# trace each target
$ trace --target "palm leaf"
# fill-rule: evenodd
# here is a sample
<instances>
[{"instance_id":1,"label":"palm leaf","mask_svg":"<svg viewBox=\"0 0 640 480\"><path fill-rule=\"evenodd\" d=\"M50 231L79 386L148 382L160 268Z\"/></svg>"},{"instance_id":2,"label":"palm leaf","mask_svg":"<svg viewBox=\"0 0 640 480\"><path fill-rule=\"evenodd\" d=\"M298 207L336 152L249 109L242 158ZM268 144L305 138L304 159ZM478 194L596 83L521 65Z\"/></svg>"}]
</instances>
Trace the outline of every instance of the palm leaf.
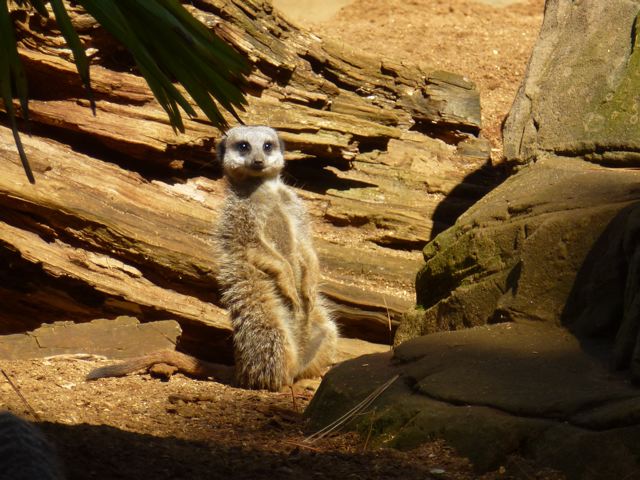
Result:
<instances>
[{"instance_id":1,"label":"palm leaf","mask_svg":"<svg viewBox=\"0 0 640 480\"><path fill-rule=\"evenodd\" d=\"M168 66L176 80L181 83L214 124L225 122L214 102L210 99L212 94L226 110L234 114L234 105L242 105L243 98L241 92L232 80L223 76L208 61L203 62L197 52L206 50L202 40L189 35L189 32L183 31L180 25L173 23L174 17L170 17L166 23L149 20L150 12L143 12L150 4L142 4L139 14L130 16L132 24L139 33L141 40L147 44L152 45L152 40L162 34L164 38L161 48L154 48L153 53L160 64ZM146 29L138 23L140 18L145 18L152 26ZM130 4L128 8L136 8Z\"/></svg>"},{"instance_id":2,"label":"palm leaf","mask_svg":"<svg viewBox=\"0 0 640 480\"><path fill-rule=\"evenodd\" d=\"M73 53L74 61L86 91L87 96L90 102L91 108L94 115L96 114L96 109L90 82L89 63L83 46L78 35L73 26L66 10L61 0L49 0L58 25L69 47Z\"/></svg>"},{"instance_id":3,"label":"palm leaf","mask_svg":"<svg viewBox=\"0 0 640 480\"><path fill-rule=\"evenodd\" d=\"M76 0L81 6L130 51L139 70L159 103L166 112L173 129L184 131L181 110L191 117L196 117L196 112L172 81L179 82L214 125L224 128L227 124L218 104L240 121L236 109L243 110L246 102L242 88L249 66L245 59L190 14L178 0ZM6 0L0 0L0 94L9 118L20 157L30 182L35 183L18 133L13 98L20 99L23 118L28 119L27 81L17 51L15 38ZM79 37L73 26L62 0L13 0L20 6L31 6L42 16L49 17L46 2L50 4L60 30L73 54L74 60L95 114L95 104L90 85L89 63Z\"/></svg>"},{"instance_id":4,"label":"palm leaf","mask_svg":"<svg viewBox=\"0 0 640 480\"><path fill-rule=\"evenodd\" d=\"M112 2L105 0L78 0L81 5L122 43L132 54L141 73L150 85L158 101L169 115L172 125L182 131L183 127L179 111L171 107L177 103L192 118L195 113L181 93L173 87L172 80L180 82L214 125L224 127L227 123L216 104L211 97L215 98L227 111L237 118L236 108L242 109L245 102L241 87L241 74L249 71L245 59L215 36L190 14L175 0L129 0L121 2ZM225 73L211 74L216 71ZM194 76L200 80L193 81Z\"/></svg>"},{"instance_id":5,"label":"palm leaf","mask_svg":"<svg viewBox=\"0 0 640 480\"><path fill-rule=\"evenodd\" d=\"M141 73L146 80L159 103L166 111L172 126L180 131L185 131L180 112L176 104L180 105L190 116L195 116L195 112L189 103L180 93L160 68L146 46L140 42L136 33L131 27L130 22L120 8L121 4L100 0L82 0L82 5L93 17L131 52Z\"/></svg>"},{"instance_id":6,"label":"palm leaf","mask_svg":"<svg viewBox=\"0 0 640 480\"><path fill-rule=\"evenodd\" d=\"M215 62L222 59L228 66L233 67L231 71L235 70L242 72L246 72L247 66L245 59L241 56L227 44L215 35L204 25L190 14L177 0L158 0L174 18L178 19L187 31L201 40L198 44L199 48L204 44L206 48L200 48L199 53L202 57ZM148 5L148 3L143 3L143 5Z\"/></svg>"},{"instance_id":7,"label":"palm leaf","mask_svg":"<svg viewBox=\"0 0 640 480\"><path fill-rule=\"evenodd\" d=\"M17 45L12 24L6 2L0 0L0 93L7 113L18 152L26 175L30 183L36 183L18 132L15 110L13 104L13 98L17 95L20 100L23 118L28 119L28 101L26 77L17 52Z\"/></svg>"}]
</instances>

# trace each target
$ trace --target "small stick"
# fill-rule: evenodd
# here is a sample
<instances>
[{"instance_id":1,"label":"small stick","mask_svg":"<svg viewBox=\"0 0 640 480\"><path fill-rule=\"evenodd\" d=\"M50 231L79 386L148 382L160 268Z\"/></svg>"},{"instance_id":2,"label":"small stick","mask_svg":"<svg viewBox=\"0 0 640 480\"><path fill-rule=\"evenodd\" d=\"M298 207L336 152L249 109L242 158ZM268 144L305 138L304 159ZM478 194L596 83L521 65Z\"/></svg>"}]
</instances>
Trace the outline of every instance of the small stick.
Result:
<instances>
[{"instance_id":1,"label":"small stick","mask_svg":"<svg viewBox=\"0 0 640 480\"><path fill-rule=\"evenodd\" d=\"M292 405L293 410L294 412L298 412L298 410L296 402L296 395L294 391L293 385L290 385L289 387L291 391Z\"/></svg>"},{"instance_id":2,"label":"small stick","mask_svg":"<svg viewBox=\"0 0 640 480\"><path fill-rule=\"evenodd\" d=\"M373 426L373 418L371 418L370 426L363 448L362 452L366 452L369 440L370 440L372 432Z\"/></svg>"},{"instance_id":3,"label":"small stick","mask_svg":"<svg viewBox=\"0 0 640 480\"><path fill-rule=\"evenodd\" d=\"M41 420L39 416L32 407L11 379L4 370L0 368L0 370L10 385L25 405L30 412L33 417L36 421L40 422Z\"/></svg>"},{"instance_id":4,"label":"small stick","mask_svg":"<svg viewBox=\"0 0 640 480\"><path fill-rule=\"evenodd\" d=\"M393 350L393 343L392 328L392 324L388 306L387 304L386 297L387 296L383 295L383 299L385 306L387 316L389 333L389 338L390 350Z\"/></svg>"},{"instance_id":5,"label":"small stick","mask_svg":"<svg viewBox=\"0 0 640 480\"><path fill-rule=\"evenodd\" d=\"M72 354L58 354L44 357L41 359L45 361L56 360L86 361L97 360L106 360L107 358L106 356L87 353L76 353Z\"/></svg>"},{"instance_id":6,"label":"small stick","mask_svg":"<svg viewBox=\"0 0 640 480\"><path fill-rule=\"evenodd\" d=\"M289 440L284 440L283 443L310 450L318 453L322 453L323 451L322 449L305 444Z\"/></svg>"}]
</instances>

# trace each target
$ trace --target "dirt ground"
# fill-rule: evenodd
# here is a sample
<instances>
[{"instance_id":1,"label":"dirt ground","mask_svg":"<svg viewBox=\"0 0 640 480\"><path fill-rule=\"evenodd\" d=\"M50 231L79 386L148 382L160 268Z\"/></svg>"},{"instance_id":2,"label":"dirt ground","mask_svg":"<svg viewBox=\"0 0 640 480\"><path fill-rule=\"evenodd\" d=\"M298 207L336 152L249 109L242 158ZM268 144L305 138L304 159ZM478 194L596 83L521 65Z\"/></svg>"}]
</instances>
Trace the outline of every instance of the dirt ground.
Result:
<instances>
[{"instance_id":1,"label":"dirt ground","mask_svg":"<svg viewBox=\"0 0 640 480\"><path fill-rule=\"evenodd\" d=\"M549 472L534 472L521 460L513 459L508 466L482 476L475 475L470 463L439 441L429 443L409 452L370 446L367 438L353 433L339 432L317 441L305 441L311 433L302 414L319 382L296 386L295 400L291 392L273 393L238 389L210 381L199 381L177 375L165 382L146 374L87 382L83 379L91 369L111 362L67 356L46 359L1 362L0 403L5 409L36 422L55 446L68 479L252 479L261 478L284 479L294 478L351 479L471 479L492 480L514 478L555 480L563 478Z\"/></svg>"},{"instance_id":2,"label":"dirt ground","mask_svg":"<svg viewBox=\"0 0 640 480\"><path fill-rule=\"evenodd\" d=\"M302 414L318 383L299 388L294 399L291 394L246 391L211 382L193 380L179 375L166 382L144 375L86 383L83 379L88 371L106 361L61 357L48 359L0 362L4 375L0 375L0 406L39 424L57 449L69 479L101 479L322 478L359 479L382 478L429 479L558 478L549 474L531 472L516 461L480 478L473 473L471 464L440 442L429 443L410 453L375 447L364 437L342 432L316 442L304 442L310 432ZM544 0L528 0L501 8L470 0L356 0L333 15L318 22L304 21L317 35L359 47L369 53L408 62L418 62L465 75L480 87L483 111L484 135L492 142L494 162L501 159L500 124L508 111L523 74L541 22Z\"/></svg>"}]
</instances>

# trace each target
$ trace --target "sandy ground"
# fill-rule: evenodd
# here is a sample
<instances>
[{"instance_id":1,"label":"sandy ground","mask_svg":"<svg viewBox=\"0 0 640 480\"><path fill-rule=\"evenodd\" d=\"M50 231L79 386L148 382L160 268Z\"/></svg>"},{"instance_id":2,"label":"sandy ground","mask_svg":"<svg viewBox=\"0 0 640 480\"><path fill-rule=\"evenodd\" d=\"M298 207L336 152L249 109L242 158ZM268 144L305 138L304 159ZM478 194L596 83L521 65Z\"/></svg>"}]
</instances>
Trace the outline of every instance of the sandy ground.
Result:
<instances>
[{"instance_id":1,"label":"sandy ground","mask_svg":"<svg viewBox=\"0 0 640 480\"><path fill-rule=\"evenodd\" d=\"M440 442L429 443L410 453L376 447L365 437L340 432L315 443L304 442L310 431L301 413L311 398L317 383L299 387L295 394L245 391L213 382L197 381L178 375L165 382L143 375L85 383L84 374L102 362L92 360L56 358L44 360L0 362L0 367L10 380L0 374L0 406L39 423L59 452L69 479L111 479L312 478L369 479L373 478L440 479L558 478L548 474L530 472L517 462L478 478L467 461ZM481 92L485 136L492 142L496 163L501 157L500 125L509 108L521 80L542 19L543 0L522 1L503 7L470 0L357 0L350 2L336 0L325 3L329 10L301 22L321 36L359 47L371 54L458 72L477 83Z\"/></svg>"},{"instance_id":2,"label":"sandy ground","mask_svg":"<svg viewBox=\"0 0 640 480\"><path fill-rule=\"evenodd\" d=\"M321 36L351 45L358 45L369 54L393 59L400 62L418 63L433 68L451 71L464 75L478 86L481 96L483 135L491 141L493 149L492 158L495 163L502 159L501 124L510 108L525 71L526 65L540 28L544 6L544 0L534 0L513 3L507 6L494 6L478 0L355 0L328 20L307 24Z\"/></svg>"}]
</instances>

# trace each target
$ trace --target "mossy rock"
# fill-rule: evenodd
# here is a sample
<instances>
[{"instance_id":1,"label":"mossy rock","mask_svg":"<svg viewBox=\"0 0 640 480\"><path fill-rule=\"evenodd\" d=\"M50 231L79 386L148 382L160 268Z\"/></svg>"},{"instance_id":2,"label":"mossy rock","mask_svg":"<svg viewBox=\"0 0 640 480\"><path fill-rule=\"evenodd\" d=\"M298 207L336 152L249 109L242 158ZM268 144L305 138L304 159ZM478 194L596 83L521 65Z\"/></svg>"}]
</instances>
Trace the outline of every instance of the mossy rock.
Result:
<instances>
[{"instance_id":1,"label":"mossy rock","mask_svg":"<svg viewBox=\"0 0 640 480\"><path fill-rule=\"evenodd\" d=\"M622 237L634 236L635 227L615 219L628 213L640 199L640 172L600 167L583 160L545 155L510 178L466 212L452 228L439 235L424 250L425 265L418 274L416 286L419 308L405 315L396 336L396 344L416 336L443 330L453 330L491 323L534 319L555 324L570 324L584 314L574 305L567 309L567 302L576 296L576 279L584 280L586 268L600 256L599 249L592 251L602 236L609 238L612 234L608 226L614 222L620 239L608 245L607 265L626 260L628 247L624 247ZM617 291L602 300L603 310L608 303L613 311L621 303L625 286L616 284Z\"/></svg>"}]
</instances>

